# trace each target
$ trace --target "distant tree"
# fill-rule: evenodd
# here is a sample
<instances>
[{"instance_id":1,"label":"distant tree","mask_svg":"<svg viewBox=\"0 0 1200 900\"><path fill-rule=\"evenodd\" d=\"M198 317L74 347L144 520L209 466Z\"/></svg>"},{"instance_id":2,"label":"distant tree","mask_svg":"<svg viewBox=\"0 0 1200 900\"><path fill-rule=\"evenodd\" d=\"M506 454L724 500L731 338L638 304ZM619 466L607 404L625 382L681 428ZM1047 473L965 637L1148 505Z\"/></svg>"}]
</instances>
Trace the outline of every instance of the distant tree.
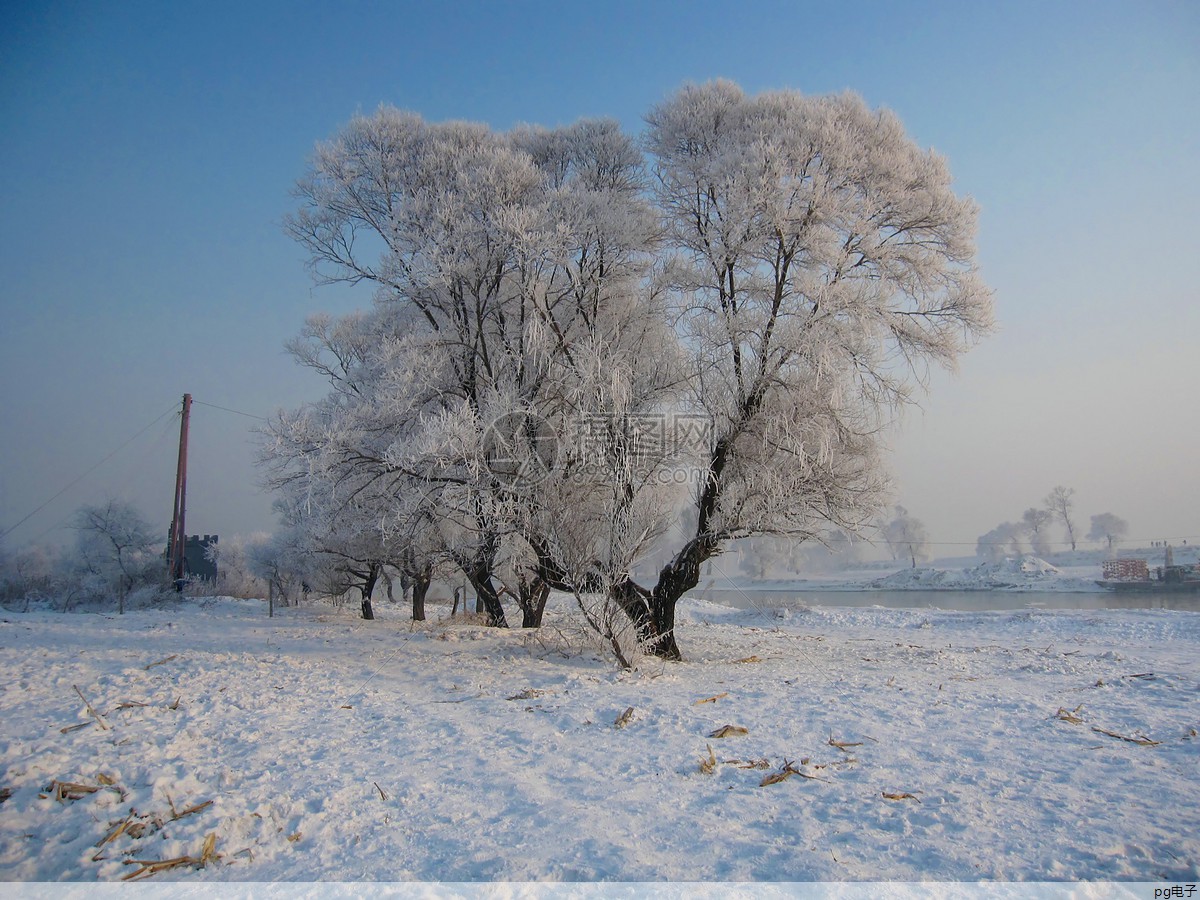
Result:
<instances>
[{"instance_id":1,"label":"distant tree","mask_svg":"<svg viewBox=\"0 0 1200 900\"><path fill-rule=\"evenodd\" d=\"M102 504L85 506L76 511L73 527L78 532L77 547L77 561L83 575L89 578L93 592L110 591L117 595L119 614L123 614L126 599L135 587L155 582L158 576L165 575L165 567L158 553L162 536L152 528L135 508L126 502L111 499Z\"/></svg>"},{"instance_id":2,"label":"distant tree","mask_svg":"<svg viewBox=\"0 0 1200 900\"><path fill-rule=\"evenodd\" d=\"M1107 549L1111 553L1115 543L1127 536L1128 530L1128 522L1111 513L1103 513L1091 517L1091 527L1086 539L1097 541L1103 540L1107 542Z\"/></svg>"},{"instance_id":3,"label":"distant tree","mask_svg":"<svg viewBox=\"0 0 1200 900\"><path fill-rule=\"evenodd\" d=\"M260 533L247 540L246 549L246 559L251 573L266 582L272 605L277 598L285 606L297 601L306 588L320 573L313 571L313 559L296 533L287 529L283 529L271 535Z\"/></svg>"},{"instance_id":4,"label":"distant tree","mask_svg":"<svg viewBox=\"0 0 1200 900\"><path fill-rule=\"evenodd\" d=\"M895 516L884 528L884 537L895 559L907 556L911 561L911 565L914 569L918 559L927 559L928 536L925 526L921 521L911 516L903 506L897 505L895 509Z\"/></svg>"},{"instance_id":5,"label":"distant tree","mask_svg":"<svg viewBox=\"0 0 1200 900\"><path fill-rule=\"evenodd\" d=\"M0 600L6 604L16 600L24 600L27 604L33 600L58 598L67 607L71 594L78 593L73 582L70 561L65 556L71 552L39 545L31 545L9 553L0 570Z\"/></svg>"},{"instance_id":6,"label":"distant tree","mask_svg":"<svg viewBox=\"0 0 1200 900\"><path fill-rule=\"evenodd\" d=\"M247 536L235 535L218 543L210 543L206 550L206 557L217 567L218 575L213 590L220 595L244 598L263 598L268 590L266 583L253 573L248 553L252 546L268 542L270 537L266 532L258 532Z\"/></svg>"},{"instance_id":7,"label":"distant tree","mask_svg":"<svg viewBox=\"0 0 1200 900\"><path fill-rule=\"evenodd\" d=\"M742 542L739 564L740 569L752 579L759 580L766 578L782 562L780 550L775 541L769 538L760 536Z\"/></svg>"},{"instance_id":8,"label":"distant tree","mask_svg":"<svg viewBox=\"0 0 1200 900\"><path fill-rule=\"evenodd\" d=\"M993 562L999 562L1009 555L1018 556L1023 555L1023 548L1021 544L1021 538L1025 528L1024 523L1020 524L1005 522L978 538L976 550L977 554L984 559Z\"/></svg>"},{"instance_id":9,"label":"distant tree","mask_svg":"<svg viewBox=\"0 0 1200 900\"><path fill-rule=\"evenodd\" d=\"M1047 511L1054 517L1063 522L1073 552L1076 548L1076 541L1072 516L1074 509L1074 489L1059 485L1053 488L1044 500Z\"/></svg>"},{"instance_id":10,"label":"distant tree","mask_svg":"<svg viewBox=\"0 0 1200 900\"><path fill-rule=\"evenodd\" d=\"M1046 509L1031 507L1024 512L1022 523L1029 538L1032 552L1039 557L1046 557L1051 551L1051 545L1047 533L1047 528L1054 518L1053 513Z\"/></svg>"},{"instance_id":11,"label":"distant tree","mask_svg":"<svg viewBox=\"0 0 1200 900\"><path fill-rule=\"evenodd\" d=\"M862 563L868 542L860 536L842 529L835 529L811 542L803 544L791 544L792 551L787 558L787 569L796 575L806 571L823 572L830 572L848 569Z\"/></svg>"}]
</instances>

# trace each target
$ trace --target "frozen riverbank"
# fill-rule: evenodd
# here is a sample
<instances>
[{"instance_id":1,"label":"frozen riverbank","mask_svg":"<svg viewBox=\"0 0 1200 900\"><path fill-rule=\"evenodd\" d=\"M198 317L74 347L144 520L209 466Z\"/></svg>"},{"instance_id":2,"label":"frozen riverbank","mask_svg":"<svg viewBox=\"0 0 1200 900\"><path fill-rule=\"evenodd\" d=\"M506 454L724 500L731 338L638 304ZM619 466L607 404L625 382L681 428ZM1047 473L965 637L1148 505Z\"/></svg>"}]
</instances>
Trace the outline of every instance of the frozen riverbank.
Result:
<instances>
[{"instance_id":1,"label":"frozen riverbank","mask_svg":"<svg viewBox=\"0 0 1200 900\"><path fill-rule=\"evenodd\" d=\"M0 625L0 758L0 878L114 880L143 869L129 860L203 859L143 873L154 880L921 880L1196 879L1200 872L1200 614L1156 611L962 613L879 609L734 610L692 600L681 606L680 642L689 661L620 672L584 643L565 607L554 607L541 633L489 630L459 618L412 627L398 617L367 623L328 607L289 609L269 620L260 602L223 601L115 616L4 613ZM726 724L747 732L713 738Z\"/></svg>"},{"instance_id":2,"label":"frozen riverbank","mask_svg":"<svg viewBox=\"0 0 1200 900\"><path fill-rule=\"evenodd\" d=\"M719 568L710 573L705 585L708 590L724 591L773 592L955 591L1061 593L1109 593L1103 582L1102 563L1107 554L1097 551L1056 554L1053 563L1029 554L983 563L975 558L940 559L927 564L897 567L895 562L877 562L822 575L799 575L781 578L750 579ZM1163 563L1163 550L1143 548L1126 552L1122 556L1147 560L1151 569ZM1181 547L1174 552L1177 563L1200 563L1195 547Z\"/></svg>"}]
</instances>

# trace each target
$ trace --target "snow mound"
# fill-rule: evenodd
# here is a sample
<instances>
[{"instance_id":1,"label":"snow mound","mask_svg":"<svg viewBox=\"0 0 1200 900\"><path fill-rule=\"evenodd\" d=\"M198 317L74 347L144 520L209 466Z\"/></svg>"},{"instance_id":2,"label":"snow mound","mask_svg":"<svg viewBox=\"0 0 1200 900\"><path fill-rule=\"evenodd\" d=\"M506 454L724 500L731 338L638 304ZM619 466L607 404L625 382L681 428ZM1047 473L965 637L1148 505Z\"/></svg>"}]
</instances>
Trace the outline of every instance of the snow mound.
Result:
<instances>
[{"instance_id":1,"label":"snow mound","mask_svg":"<svg viewBox=\"0 0 1200 900\"><path fill-rule=\"evenodd\" d=\"M1026 554L1018 558L1007 558L1000 562L992 563L986 563L976 567L970 571L984 577L1007 577L1014 576L1039 578L1059 575L1059 569L1053 565L1038 557Z\"/></svg>"},{"instance_id":2,"label":"snow mound","mask_svg":"<svg viewBox=\"0 0 1200 900\"><path fill-rule=\"evenodd\" d=\"M995 590L1049 589L1062 577L1057 568L1044 560L1029 554L960 570L947 570L932 568L915 568L902 570L871 582L873 588L887 590Z\"/></svg>"}]
</instances>

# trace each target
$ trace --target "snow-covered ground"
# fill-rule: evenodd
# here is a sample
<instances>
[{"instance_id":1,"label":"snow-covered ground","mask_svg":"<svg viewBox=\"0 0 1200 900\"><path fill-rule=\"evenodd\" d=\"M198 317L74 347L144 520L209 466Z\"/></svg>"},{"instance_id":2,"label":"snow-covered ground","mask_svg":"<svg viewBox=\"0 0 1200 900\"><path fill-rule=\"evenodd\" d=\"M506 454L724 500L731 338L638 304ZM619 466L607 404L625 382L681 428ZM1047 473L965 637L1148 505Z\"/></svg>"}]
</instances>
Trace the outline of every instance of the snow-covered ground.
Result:
<instances>
[{"instance_id":1,"label":"snow-covered ground","mask_svg":"<svg viewBox=\"0 0 1200 900\"><path fill-rule=\"evenodd\" d=\"M328 606L284 609L268 620L263 602L222 599L117 615L0 613L0 879L112 881L133 875L160 881L377 880L1030 880L1197 881L1200 867L1200 613L1155 611L961 613L870 608L745 611L685 600L679 636L687 662L644 660L636 671L619 671L582 637L565 603L555 603L541 632L491 630L459 617L413 626L387 603L374 623Z\"/></svg>"}]
</instances>

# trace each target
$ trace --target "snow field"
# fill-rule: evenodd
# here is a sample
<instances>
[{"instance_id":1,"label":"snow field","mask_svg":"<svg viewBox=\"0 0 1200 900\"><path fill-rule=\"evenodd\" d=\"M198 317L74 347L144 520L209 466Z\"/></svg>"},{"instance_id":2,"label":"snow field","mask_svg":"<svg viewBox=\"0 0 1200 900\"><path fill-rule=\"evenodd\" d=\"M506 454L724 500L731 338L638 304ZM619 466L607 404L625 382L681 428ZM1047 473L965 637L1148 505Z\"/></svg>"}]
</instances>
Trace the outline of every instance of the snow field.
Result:
<instances>
[{"instance_id":1,"label":"snow field","mask_svg":"<svg viewBox=\"0 0 1200 900\"><path fill-rule=\"evenodd\" d=\"M1200 614L1154 611L971 613L869 609L732 610L697 601L681 604L680 641L688 662L642 661L637 671L621 672L578 636L566 602L553 604L542 633L488 629L461 617L412 626L391 606L373 623L331 607L290 608L267 620L262 603L222 600L113 616L4 613L0 618L0 790L0 877L10 880L117 880L141 870L141 862L204 857L205 840L215 834L205 866L184 863L143 875L152 881L270 880L625 880L1195 880L1200 873ZM54 781L99 788L76 799L55 799ZM709 737L726 724L747 729L745 736ZM788 764L797 774L761 787ZM75 686L108 727L98 725Z\"/></svg>"}]
</instances>

